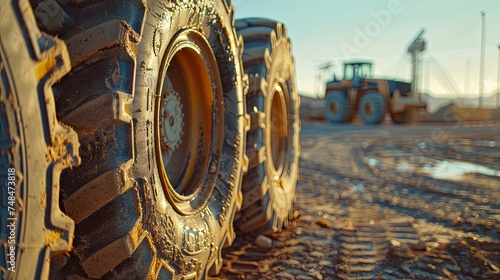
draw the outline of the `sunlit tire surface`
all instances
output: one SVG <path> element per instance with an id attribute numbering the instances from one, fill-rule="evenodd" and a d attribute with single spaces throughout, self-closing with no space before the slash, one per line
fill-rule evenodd
<path id="1" fill-rule="evenodd" d="M 51 274 L 52 278 L 158 279 L 203 278 L 218 271 L 222 265 L 220 250 L 234 239 L 232 221 L 242 202 L 240 189 L 245 158 L 246 119 L 239 46 L 233 27 L 234 12 L 230 1 L 67 1 L 62 4 L 47 0 L 38 4 L 36 10 L 39 23 L 48 32 L 55 34 L 66 42 L 71 58 L 72 72 L 55 86 L 56 106 L 59 119 L 77 129 L 80 143 L 81 166 L 63 174 L 61 203 L 65 211 L 76 223 L 74 247 L 65 266 Z M 61 17 L 45 17 L 54 10 L 62 13 Z"/>
<path id="2" fill-rule="evenodd" d="M 0 267 L 2 279 L 46 279 L 49 274 L 50 266 L 58 266 L 58 261 L 71 247 L 75 225 L 69 217 L 62 213 L 59 207 L 59 177 L 62 170 L 78 164 L 78 145 L 76 133 L 69 128 L 60 124 L 56 117 L 55 104 L 51 86 L 69 71 L 69 56 L 63 42 L 39 31 L 29 1 L 9 1 L 1 0 L 0 5 L 1 9 L 0 26 L 0 159 L 1 205 L 0 209 L 1 227 Z"/>
<path id="3" fill-rule="evenodd" d="M 298 176 L 298 163 L 300 151 L 299 136 L 300 127 L 299 110 L 299 98 L 296 90 L 294 66 L 291 50 L 291 43 L 287 36 L 286 27 L 282 23 L 265 19 L 251 18 L 236 21 L 237 32 L 244 37 L 244 47 L 243 60 L 245 71 L 249 76 L 249 90 L 247 96 L 247 110 L 251 118 L 251 127 L 247 139 L 247 151 L 249 159 L 249 170 L 244 179 L 242 189 L 244 198 L 242 212 L 237 224 L 241 231 L 257 234 L 282 230 L 293 218 L 293 206 L 296 194 L 296 183 Z"/>

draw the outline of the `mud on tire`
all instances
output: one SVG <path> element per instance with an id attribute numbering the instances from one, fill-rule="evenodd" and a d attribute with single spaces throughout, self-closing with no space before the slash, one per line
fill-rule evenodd
<path id="1" fill-rule="evenodd" d="M 251 18 L 236 21 L 237 32 L 243 36 L 245 47 L 243 55 L 244 70 L 249 76 L 249 89 L 247 97 L 247 109 L 251 118 L 251 127 L 247 139 L 247 153 L 250 161 L 248 174 L 244 177 L 242 190 L 244 195 L 242 212 L 237 222 L 238 228 L 245 232 L 250 232 L 255 234 L 281 230 L 293 217 L 293 205 L 296 194 L 296 183 L 298 176 L 298 161 L 300 152 L 299 135 L 300 128 L 299 111 L 299 100 L 295 85 L 294 63 L 291 51 L 291 44 L 288 38 L 285 26 L 281 23 L 265 19 Z"/>
<path id="2" fill-rule="evenodd" d="M 242 203 L 240 186 L 246 162 L 245 147 L 247 124 L 243 86 L 244 81 L 240 60 L 240 43 L 233 28 L 234 13 L 231 1 L 143 1 L 139 0 L 115 1 L 74 1 L 58 2 L 46 0 L 37 4 L 38 21 L 46 31 L 56 34 L 67 43 L 73 67 L 70 75 L 59 82 L 55 88 L 58 118 L 76 129 L 81 145 L 82 166 L 63 174 L 61 183 L 63 187 L 62 204 L 66 213 L 76 221 L 74 248 L 66 266 L 53 274 L 53 278 L 93 278 L 140 279 L 205 278 L 209 273 L 217 273 L 222 264 L 220 250 L 234 239 L 233 218 Z M 46 17 L 53 10 L 62 17 Z"/>
<path id="3" fill-rule="evenodd" d="M 79 164 L 77 134 L 57 121 L 53 94 L 51 86 L 70 70 L 69 57 L 63 42 L 39 31 L 29 1 L 13 1 L 1 0 L 0 4 L 1 8 L 0 27 L 0 159 L 1 205 L 0 209 L 1 229 L 0 266 L 2 279 L 46 279 L 49 274 L 51 257 L 58 258 L 72 247 L 74 224 L 69 217 L 62 213 L 59 207 L 59 177 L 62 169 Z"/>

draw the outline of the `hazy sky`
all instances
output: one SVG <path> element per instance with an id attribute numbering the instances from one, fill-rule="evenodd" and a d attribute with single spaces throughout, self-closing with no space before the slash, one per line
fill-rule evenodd
<path id="1" fill-rule="evenodd" d="M 422 86 L 429 84 L 431 91 L 437 94 L 449 92 L 437 78 L 438 70 L 433 66 L 439 63 L 455 82 L 460 92 L 468 91 L 474 93 L 479 92 L 479 75 L 481 36 L 481 11 L 486 12 L 485 95 L 496 91 L 499 58 L 500 30 L 500 0 L 354 0 L 346 1 L 324 0 L 309 1 L 297 0 L 234 0 L 237 17 L 266 17 L 279 20 L 287 24 L 289 36 L 292 40 L 296 66 L 297 80 L 299 91 L 312 94 L 318 89 L 318 67 L 328 62 L 333 62 L 335 72 L 339 75 L 342 61 L 356 59 L 368 59 L 373 62 L 376 76 L 410 80 L 411 64 L 405 49 L 423 27 L 426 31 L 427 49 L 424 54 L 424 60 L 431 61 L 423 64 L 423 70 L 430 68 L 430 83 L 425 73 L 422 77 Z"/>

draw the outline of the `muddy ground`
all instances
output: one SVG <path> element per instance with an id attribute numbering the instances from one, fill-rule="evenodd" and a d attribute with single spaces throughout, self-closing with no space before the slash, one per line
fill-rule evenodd
<path id="1" fill-rule="evenodd" d="M 303 124 L 302 137 L 302 155 L 296 207 L 298 216 L 293 226 L 284 231 L 259 240 L 259 245 L 240 235 L 233 247 L 225 250 L 225 263 L 219 278 L 228 279 L 500 279 L 500 126 L 489 123 L 396 126 L 388 124 L 377 127 L 354 125 L 335 126 L 325 123 Z"/>

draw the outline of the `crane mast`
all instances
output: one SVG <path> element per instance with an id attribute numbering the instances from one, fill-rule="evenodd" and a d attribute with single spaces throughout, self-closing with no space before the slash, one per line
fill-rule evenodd
<path id="1" fill-rule="evenodd" d="M 420 98 L 420 90 L 419 86 L 420 80 L 420 67 L 422 59 L 421 60 L 422 53 L 426 48 L 426 42 L 423 36 L 425 30 L 421 28 L 421 30 L 416 37 L 412 42 L 407 49 L 407 52 L 411 55 L 412 65 L 412 74 L 411 72 L 412 77 L 411 82 L 412 80 L 412 92 Z"/>

